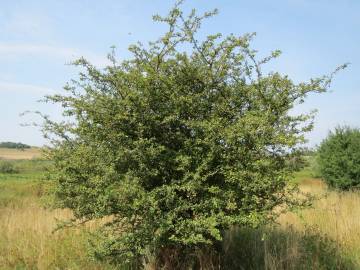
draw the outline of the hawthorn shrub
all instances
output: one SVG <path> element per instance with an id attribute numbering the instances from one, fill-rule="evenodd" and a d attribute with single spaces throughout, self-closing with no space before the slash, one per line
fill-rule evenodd
<path id="1" fill-rule="evenodd" d="M 317 159 L 321 175 L 330 187 L 336 188 L 342 190 L 347 190 L 360 187 L 360 130 L 348 127 L 337 127 L 334 132 L 330 132 L 328 136 L 320 145 L 318 151 L 318 157 Z"/>
<path id="2" fill-rule="evenodd" d="M 75 224 L 106 217 L 108 221 L 93 240 L 93 255 L 100 259 L 108 259 L 118 264 L 130 263 L 135 269 L 153 257 L 156 269 L 183 269 L 200 267 L 203 255 L 218 254 L 225 231 L 232 226 L 255 227 L 273 220 L 279 211 L 272 211 L 307 204 L 296 194 L 298 189 L 288 183 L 293 169 L 287 161 L 304 141 L 304 134 L 312 128 L 312 114 L 290 115 L 289 111 L 298 103 L 302 103 L 309 93 L 327 91 L 332 75 L 296 84 L 285 75 L 275 72 L 263 74 L 260 67 L 281 54 L 278 50 L 261 60 L 250 46 L 254 34 L 223 36 L 219 34 L 210 35 L 200 41 L 196 35 L 204 19 L 214 16 L 216 11 L 199 15 L 193 10 L 188 16 L 181 12 L 179 1 L 166 17 L 154 16 L 155 21 L 167 24 L 169 30 L 156 41 L 129 46 L 132 58 L 118 62 L 113 52 L 108 56 L 113 64 L 101 70 L 82 58 L 75 62 L 82 70 L 78 79 L 65 86 L 66 94 L 47 96 L 46 101 L 63 105 L 65 121 L 58 123 L 45 117 L 44 135 L 52 141 L 50 156 L 54 162 L 54 169 L 50 178 L 54 181 L 54 192 L 58 206 L 72 209 L 75 215 Z"/>

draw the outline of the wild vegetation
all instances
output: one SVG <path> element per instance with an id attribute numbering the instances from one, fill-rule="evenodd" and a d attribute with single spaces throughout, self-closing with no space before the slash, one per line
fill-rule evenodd
<path id="1" fill-rule="evenodd" d="M 302 190 L 311 192 L 319 197 L 312 208 L 298 212 L 288 212 L 278 218 L 278 225 L 264 226 L 255 229 L 235 227 L 225 233 L 221 246 L 221 258 L 223 262 L 223 269 L 262 269 L 266 270 L 309 269 L 360 269 L 360 222 L 357 218 L 360 214 L 360 192 L 355 191 L 343 193 L 327 189 L 326 184 L 319 179 L 314 179 L 314 157 L 308 157 L 309 166 L 297 173 L 295 181 L 299 183 Z M 13 161 L 13 164 L 19 170 L 19 174 L 8 174 L 0 173 L 0 269 L 37 269 L 41 270 L 60 269 L 130 269 L 120 265 L 115 266 L 103 261 L 94 260 L 88 250 L 92 233 L 102 224 L 100 220 L 75 228 L 68 228 L 55 231 L 58 221 L 72 218 L 73 214 L 69 209 L 61 210 L 44 207 L 49 204 L 44 196 L 47 187 L 46 182 L 42 181 L 49 162 L 40 160 Z M 154 262 L 149 256 L 145 269 L 154 269 Z M 205 270 L 206 266 L 206 260 L 201 263 Z"/>
<path id="2" fill-rule="evenodd" d="M 58 219 L 69 219 L 72 215 L 69 210 L 53 210 L 44 208 L 45 203 L 42 199 L 46 188 L 43 181 L 46 168 L 49 164 L 48 161 L 40 160 L 18 160 L 14 161 L 7 161 L 19 170 L 17 174 L 0 173 L 0 269 L 38 269 L 42 270 L 51 269 L 107 269 L 105 264 L 100 264 L 88 259 L 86 251 L 86 230 L 63 230 L 62 232 L 54 233 Z"/>
<path id="3" fill-rule="evenodd" d="M 131 58 L 117 63 L 114 53 L 109 55 L 112 64 L 101 71 L 82 58 L 74 63 L 82 68 L 78 81 L 74 81 L 65 87 L 67 94 L 48 96 L 46 101 L 60 104 L 64 110 L 65 122 L 57 123 L 45 117 L 44 132 L 53 142 L 50 154 L 54 164 L 51 176 L 57 206 L 72 210 L 74 216 L 73 225 L 103 219 L 109 220 L 92 239 L 92 253 L 96 259 L 110 260 L 116 265 L 127 263 L 135 268 L 147 261 L 159 269 L 203 269 L 225 265 L 222 245 L 227 232 L 234 227 L 251 229 L 271 224 L 281 212 L 308 204 L 307 198 L 289 180 L 293 171 L 298 169 L 288 159 L 297 157 L 299 147 L 304 141 L 304 134 L 312 128 L 312 114 L 293 115 L 289 113 L 297 104 L 304 102 L 308 94 L 327 91 L 333 75 L 312 79 L 307 82 L 295 83 L 288 77 L 277 72 L 261 73 L 262 66 L 281 54 L 277 50 L 261 60 L 250 46 L 253 34 L 223 36 L 219 33 L 208 36 L 201 41 L 197 35 L 203 20 L 214 15 L 216 11 L 198 15 L 193 9 L 188 16 L 180 10 L 180 0 L 166 17 L 155 15 L 153 20 L 166 24 L 168 31 L 157 40 L 145 46 L 138 44 L 130 46 Z"/>
<path id="4" fill-rule="evenodd" d="M 360 269 L 360 222 L 358 218 L 360 194 L 356 189 L 349 191 L 349 180 L 358 180 L 357 154 L 358 146 L 348 146 L 359 139 L 352 129 L 338 130 L 320 145 L 317 162 L 310 151 L 305 159 L 301 154 L 301 146 L 305 141 L 304 136 L 312 127 L 312 114 L 294 115 L 291 111 L 296 105 L 305 101 L 308 94 L 326 92 L 335 73 L 298 84 L 278 72 L 262 73 L 262 66 L 281 54 L 278 50 L 259 60 L 256 51 L 250 48 L 253 33 L 242 36 L 214 34 L 198 41 L 197 33 L 204 19 L 215 15 L 216 11 L 198 15 L 194 10 L 187 16 L 182 12 L 179 1 L 166 17 L 155 15 L 153 20 L 167 24 L 169 30 L 157 40 L 145 46 L 139 43 L 130 47 L 132 58 L 118 63 L 114 52 L 108 56 L 113 64 L 101 71 L 82 58 L 74 63 L 82 68 L 78 79 L 65 87 L 67 94 L 47 96 L 45 101 L 63 105 L 65 122 L 54 122 L 44 115 L 43 132 L 52 144 L 46 153 L 49 160 L 32 158 L 27 160 L 3 155 L 0 161 L 0 269 L 161 269 L 165 270 L 252 269 Z M 330 186 L 344 189 L 349 192 L 340 192 L 330 188 L 320 179 L 314 179 L 320 172 Z M 10 149 L 14 155 L 33 149 Z M 340 161 L 331 153 L 341 149 Z M 346 154 L 356 159 L 345 160 Z M 333 142 L 338 134 L 342 140 Z"/>

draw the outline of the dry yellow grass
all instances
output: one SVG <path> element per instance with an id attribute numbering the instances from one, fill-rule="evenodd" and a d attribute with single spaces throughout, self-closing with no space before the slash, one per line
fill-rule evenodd
<path id="1" fill-rule="evenodd" d="M 284 226 L 290 225 L 299 231 L 304 231 L 308 227 L 314 228 L 333 239 L 360 265 L 360 191 L 340 192 L 328 190 L 326 186 L 322 181 L 314 179 L 308 179 L 302 183 L 301 188 L 304 191 L 310 192 L 318 196 L 319 198 L 314 204 L 312 208 L 305 210 L 298 214 L 290 213 L 285 214 L 279 218 L 279 222 Z"/>
<path id="2" fill-rule="evenodd" d="M 41 153 L 41 149 L 39 148 L 33 147 L 33 148 L 21 150 L 15 149 L 4 148 L 0 148 L 0 159 L 13 160 L 26 160 L 30 159 L 41 158 L 42 154 Z"/>
<path id="3" fill-rule="evenodd" d="M 36 269 L 40 270 L 55 269 L 110 269 L 108 265 L 97 263 L 88 258 L 86 244 L 86 235 L 84 231 L 91 230 L 97 225 L 93 223 L 82 229 L 68 229 L 52 232 L 56 227 L 56 219 L 65 220 L 72 217 L 71 212 L 64 210 L 47 210 L 39 206 L 32 198 L 28 198 L 26 203 L 20 207 L 12 206 L 0 208 L 0 269 Z"/>
<path id="4" fill-rule="evenodd" d="M 302 254 L 301 243 L 303 236 L 307 234 L 310 226 L 323 235 L 327 235 L 339 244 L 339 252 L 343 252 L 360 266 L 360 192 L 354 192 L 340 193 L 328 190 L 321 180 L 309 179 L 302 183 L 301 187 L 302 191 L 309 191 L 316 194 L 321 198 L 314 203 L 314 208 L 302 211 L 300 215 L 292 213 L 283 214 L 279 219 L 283 229 L 265 230 L 254 231 L 250 229 L 247 231 L 230 233 L 226 243 L 230 244 L 239 241 L 229 255 L 231 261 L 238 261 L 242 263 L 250 258 L 254 258 L 252 265 L 261 265 L 265 262 L 266 270 L 282 270 L 295 269 L 303 263 L 302 258 L 309 255 Z M 39 198 L 33 195 L 25 196 L 21 195 L 22 203 L 7 204 L 0 207 L 0 269 L 36 269 L 40 270 L 55 269 L 87 269 L 92 270 L 115 269 L 107 264 L 96 262 L 90 259 L 87 253 L 87 231 L 92 230 L 99 225 L 99 221 L 85 225 L 88 227 L 65 229 L 52 233 L 56 226 L 56 219 L 65 220 L 73 217 L 69 210 L 50 210 L 42 208 L 39 204 Z M 325 252 L 325 255 L 315 254 L 308 269 L 328 269 L 319 266 L 317 256 L 329 256 Z M 251 269 L 264 269 L 260 267 Z M 333 269 L 345 269 L 336 267 Z M 290 231 L 288 225 L 292 226 Z M 314 248 L 316 254 L 318 249 Z"/>

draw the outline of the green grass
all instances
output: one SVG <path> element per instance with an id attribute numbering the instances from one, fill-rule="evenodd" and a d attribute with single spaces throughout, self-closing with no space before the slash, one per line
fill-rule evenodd
<path id="1" fill-rule="evenodd" d="M 18 173 L 0 173 L 0 207 L 5 207 L 11 205 L 20 205 L 25 204 L 28 199 L 40 198 L 44 190 L 42 182 L 46 168 L 49 164 L 49 161 L 39 160 L 19 160 L 17 161 L 5 161 L 12 164 L 17 169 Z"/>
<path id="2" fill-rule="evenodd" d="M 318 171 L 318 168 L 315 155 L 310 155 L 312 156 L 306 156 L 304 157 L 306 164 L 306 166 L 302 169 L 294 174 L 294 180 L 296 183 L 300 183 L 305 180 L 312 179 L 317 179 L 321 178 L 321 177 Z"/>

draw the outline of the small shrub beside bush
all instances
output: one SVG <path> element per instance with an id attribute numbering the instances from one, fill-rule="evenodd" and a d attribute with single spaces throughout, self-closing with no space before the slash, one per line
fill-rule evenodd
<path id="1" fill-rule="evenodd" d="M 337 188 L 343 190 L 347 190 L 360 187 L 360 130 L 347 127 L 337 127 L 334 132 L 330 132 L 328 136 L 321 144 L 318 150 L 318 163 L 321 175 L 330 187 Z"/>

